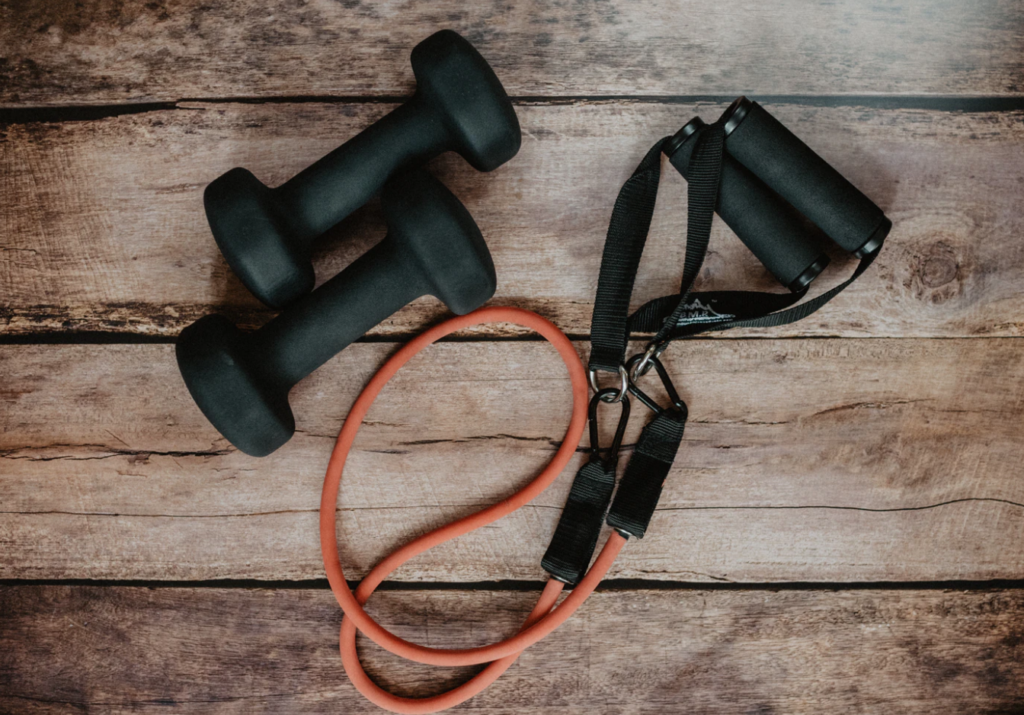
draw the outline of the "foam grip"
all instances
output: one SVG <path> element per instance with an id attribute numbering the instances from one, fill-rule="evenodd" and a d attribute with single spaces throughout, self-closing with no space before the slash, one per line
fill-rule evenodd
<path id="1" fill-rule="evenodd" d="M 827 265 L 829 259 L 824 253 L 818 239 L 794 208 L 726 152 L 723 161 L 716 212 L 769 271 L 784 285 L 795 292 L 805 288 Z M 682 128 L 667 146 L 666 151 L 673 166 L 687 179 L 690 160 L 699 137 L 706 126 L 702 120 L 696 118 Z"/>
<path id="2" fill-rule="evenodd" d="M 724 114 L 727 152 L 825 232 L 831 239 L 845 250 L 858 256 L 866 255 L 879 247 L 892 225 L 880 208 L 761 106 L 742 96 Z"/>

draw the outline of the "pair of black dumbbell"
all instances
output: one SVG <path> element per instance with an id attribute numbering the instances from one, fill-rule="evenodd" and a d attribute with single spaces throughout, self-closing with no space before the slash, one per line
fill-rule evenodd
<path id="1" fill-rule="evenodd" d="M 243 333 L 223 315 L 208 315 L 185 329 L 177 342 L 177 362 L 191 395 L 213 425 L 242 452 L 261 457 L 283 445 L 294 434 L 295 422 L 288 400 L 289 389 L 344 348 L 412 300 L 427 294 L 440 298 L 452 311 L 462 315 L 482 305 L 496 290 L 495 270 L 485 241 L 465 206 L 439 181 L 419 166 L 430 158 L 449 150 L 458 152 L 479 171 L 493 170 L 513 157 L 521 146 L 520 128 L 513 107 L 494 71 L 470 43 L 450 29 L 432 35 L 414 48 L 411 60 L 418 87 L 413 98 L 278 188 L 269 189 L 245 169 L 235 168 L 208 185 L 203 199 L 211 228 L 225 259 L 249 290 L 266 304 L 284 311 L 254 333 Z M 310 257 L 312 241 L 379 192 L 388 227 L 384 240 L 316 290 Z"/>

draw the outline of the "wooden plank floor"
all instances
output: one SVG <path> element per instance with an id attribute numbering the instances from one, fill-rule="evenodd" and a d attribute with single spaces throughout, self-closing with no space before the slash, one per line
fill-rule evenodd
<path id="1" fill-rule="evenodd" d="M 513 670 L 464 709 L 488 714 L 625 712 L 652 715 L 668 712 L 884 712 L 919 713 L 950 712 L 1021 712 L 1024 660 L 1020 656 L 1024 598 L 1020 591 L 883 590 L 821 591 L 638 590 L 599 591 L 557 634 L 527 651 Z M 4 614 L 0 635 L 24 645 L 22 651 L 0 650 L 0 669 L 11 674 L 0 700 L 2 710 L 23 713 L 66 711 L 380 713 L 378 708 L 356 697 L 339 671 L 336 639 L 341 616 L 331 594 L 322 590 L 32 586 L 0 592 Z M 534 592 L 415 590 L 375 595 L 373 611 L 401 636 L 435 646 L 473 647 L 515 630 L 538 595 Z M 369 674 L 396 692 L 411 695 L 462 681 L 472 669 L 434 669 L 399 660 L 371 644 L 363 647 Z"/>
<path id="2" fill-rule="evenodd" d="M 712 120 L 739 93 L 756 97 L 880 204 L 896 224 L 881 258 L 853 288 L 812 318 L 784 328 L 691 341 L 668 352 L 668 365 L 692 411 L 687 433 L 648 537 L 628 545 L 605 586 L 559 631 L 527 652 L 496 685 L 459 709 L 484 713 L 1024 713 L 1024 115 L 1024 6 L 1012 0 L 626 2 L 322 2 L 198 0 L 0 1 L 0 712 L 373 713 L 342 672 L 336 650 L 340 612 L 324 581 L 317 536 L 318 491 L 332 442 L 359 388 L 399 343 L 445 314 L 435 300 L 416 301 L 298 386 L 291 395 L 299 432 L 283 449 L 261 461 L 236 452 L 203 418 L 180 381 L 170 344 L 185 325 L 215 309 L 252 328 L 270 317 L 229 272 L 209 235 L 200 203 L 205 184 L 237 164 L 275 186 L 402 101 L 413 88 L 407 53 L 416 42 L 442 26 L 460 30 L 490 60 L 512 96 L 525 134 L 521 153 L 501 169 L 483 176 L 452 155 L 430 164 L 471 210 L 488 239 L 500 277 L 495 303 L 536 309 L 571 334 L 584 358 L 602 242 L 616 192 L 649 146 L 696 114 Z M 430 348 L 389 385 L 361 432 L 340 495 L 341 555 L 355 577 L 404 540 L 510 494 L 551 457 L 568 417 L 569 384 L 555 352 L 510 326 L 494 326 Z M 416 558 L 370 603 L 373 613 L 401 636 L 435 646 L 467 647 L 496 640 L 515 630 L 541 587 L 540 559 L 570 485 L 568 473 L 535 502 L 500 523 Z M 672 291 L 682 269 L 686 184 L 667 167 L 635 302 Z M 435 669 L 409 664 L 361 641 L 370 675 L 401 695 L 427 695 L 465 680 L 473 669 Z M 773 283 L 735 237 L 717 223 L 700 286 L 770 288 Z M 380 208 L 373 201 L 321 240 L 314 261 L 323 281 L 382 236 Z M 818 291 L 853 264 L 836 260 Z"/>
<path id="3" fill-rule="evenodd" d="M 279 184 L 391 108 L 393 104 L 191 104 L 82 122 L 29 122 L 8 127 L 0 155 L 0 188 L 19 211 L 4 213 L 6 301 L 0 312 L 0 334 L 21 335 L 53 330 L 99 331 L 172 336 L 214 305 L 245 325 L 261 324 L 269 315 L 230 272 L 210 239 L 200 201 L 207 181 L 238 164 L 248 167 L 271 186 Z M 1024 164 L 1024 111 L 972 112 L 851 106 L 821 107 L 777 101 L 769 107 L 884 207 L 901 229 L 872 270 L 824 312 L 762 335 L 888 337 L 1018 336 L 1024 333 L 1024 297 L 1019 288 L 1024 268 L 1021 169 Z M 588 332 L 604 234 L 617 190 L 655 139 L 672 133 L 691 115 L 718 116 L 726 104 L 702 102 L 640 104 L 620 101 L 520 105 L 525 145 L 515 160 L 489 175 L 480 175 L 458 157 L 448 156 L 433 165 L 472 212 L 490 241 L 500 281 L 495 303 L 537 309 L 577 336 Z M 642 263 L 637 301 L 675 291 L 684 250 L 686 194 L 682 178 L 666 170 L 648 250 L 660 259 Z M 772 289 L 777 286 L 735 236 L 717 224 L 700 288 L 712 289 L 743 285 Z M 382 218 L 372 205 L 349 219 L 321 243 L 315 262 L 322 278 L 331 276 L 382 236 Z M 372 331 L 376 336 L 404 337 L 443 314 L 438 302 L 424 298 Z M 849 261 L 837 261 L 824 284 L 853 269 Z"/>

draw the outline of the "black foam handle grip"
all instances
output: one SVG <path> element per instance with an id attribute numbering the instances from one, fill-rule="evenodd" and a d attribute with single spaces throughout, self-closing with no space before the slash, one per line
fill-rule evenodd
<path id="1" fill-rule="evenodd" d="M 847 251 L 861 257 L 877 249 L 892 225 L 879 207 L 760 105 L 741 96 L 724 114 L 727 152 L 824 231 L 833 241 Z"/>
<path id="2" fill-rule="evenodd" d="M 811 232 L 795 209 L 726 152 L 724 156 L 716 212 L 773 275 L 784 285 L 796 292 L 806 287 L 829 263 L 815 235 Z M 666 146 L 666 151 L 673 166 L 687 179 L 690 160 L 698 138 L 707 125 L 696 117 L 681 129 Z"/>

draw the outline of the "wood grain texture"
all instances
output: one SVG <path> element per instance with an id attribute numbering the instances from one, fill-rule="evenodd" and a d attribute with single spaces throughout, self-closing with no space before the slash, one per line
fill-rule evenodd
<path id="1" fill-rule="evenodd" d="M 669 366 L 690 408 L 691 421 L 647 538 L 629 543 L 612 577 L 721 582 L 977 580 L 1024 577 L 1024 484 L 1019 475 L 1024 452 L 1024 357 L 1018 339 L 882 340 L 698 341 L 669 352 Z M 316 521 L 322 477 L 335 436 L 356 393 L 394 345 L 356 344 L 296 388 L 291 400 L 300 431 L 285 447 L 262 461 L 237 453 L 206 422 L 179 379 L 170 345 L 12 346 L 0 347 L 0 578 L 209 579 L 221 578 L 314 579 L 323 576 Z M 407 539 L 510 495 L 550 458 L 569 418 L 569 387 L 560 360 L 548 345 L 531 342 L 469 342 L 436 345 L 407 366 L 375 404 L 359 437 L 339 494 L 339 530 L 343 562 L 355 577 Z M 461 582 L 541 578 L 539 563 L 570 486 L 570 471 L 534 503 L 496 524 L 424 554 L 395 574 L 401 580 Z M 626 439 L 631 444 L 645 419 L 638 415 Z"/>
<path id="2" fill-rule="evenodd" d="M 912 591 L 650 591 L 598 592 L 558 631 L 526 652 L 502 680 L 455 711 L 525 715 L 537 713 L 660 715 L 664 713 L 744 713 L 901 712 L 1013 713 L 1024 707 L 1024 595 L 1017 591 L 974 592 Z M 0 709 L 21 713 L 98 712 L 379 713 L 351 687 L 339 663 L 337 639 L 340 612 L 329 591 L 27 586 L 0 588 Z M 370 603 L 375 616 L 400 636 L 433 646 L 471 647 L 514 633 L 537 593 L 413 591 L 378 593 Z M 372 678 L 405 696 L 424 696 L 465 680 L 467 669 L 436 669 L 403 661 L 363 642 L 364 661 Z"/>
<path id="3" fill-rule="evenodd" d="M 271 186 L 277 185 L 386 112 L 388 105 L 311 104 L 202 104 L 86 122 L 20 124 L 0 128 L 0 274 L 0 334 L 15 335 L 78 330 L 170 335 L 214 308 L 249 326 L 269 317 L 229 271 L 209 233 L 201 204 L 205 184 L 234 165 L 246 165 Z M 882 257 L 858 283 L 817 315 L 764 335 L 917 336 L 1012 336 L 1024 334 L 1024 295 L 1019 288 L 1024 266 L 1024 217 L 1024 112 L 968 113 L 771 104 L 769 108 L 884 208 L 896 224 Z M 616 193 L 650 145 L 698 112 L 709 119 L 721 113 L 722 104 L 671 105 L 614 102 L 519 107 L 526 141 L 515 160 L 491 174 L 478 174 L 452 154 L 434 163 L 434 168 L 468 206 L 486 235 L 497 265 L 500 287 L 494 303 L 538 309 L 577 336 L 588 333 L 603 240 Z M 637 284 L 635 303 L 676 291 L 683 261 L 686 207 L 685 182 L 666 164 L 654 225 Z M 751 253 L 718 221 L 700 287 L 779 289 Z M 321 279 L 334 274 L 383 235 L 383 220 L 373 204 L 347 220 L 321 242 L 315 260 Z M 405 336 L 442 315 L 443 307 L 426 297 L 376 328 L 374 335 Z M 853 269 L 838 256 L 820 281 L 820 291 Z"/>
<path id="4" fill-rule="evenodd" d="M 0 103 L 10 106 L 106 103 L 222 97 L 397 95 L 409 92 L 413 83 L 408 58 L 414 44 L 445 26 L 463 33 L 493 65 L 510 94 L 522 96 L 731 94 L 746 91 L 779 94 L 912 94 L 1021 95 L 1024 12 L 1014 0 L 899 0 L 881 3 L 780 0 L 772 3 L 614 0 L 599 3 L 521 2 L 326 2 L 199 0 L 33 0 L 0 4 L 0 68 L 7 79 L 0 84 Z"/>

